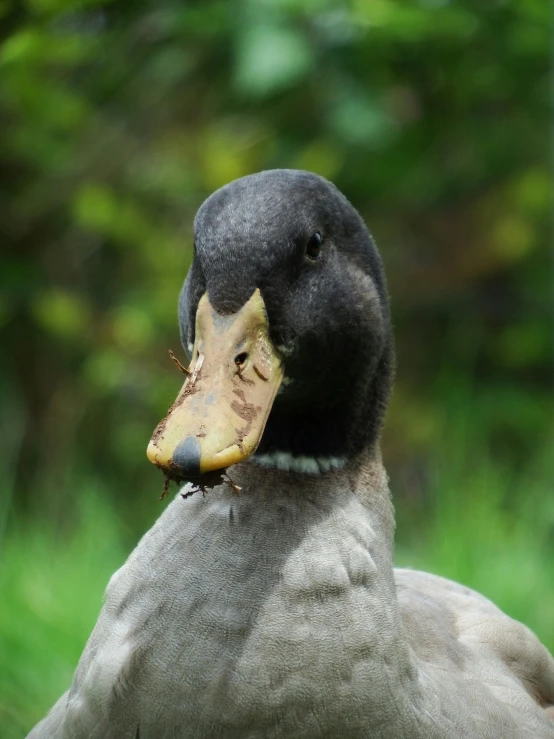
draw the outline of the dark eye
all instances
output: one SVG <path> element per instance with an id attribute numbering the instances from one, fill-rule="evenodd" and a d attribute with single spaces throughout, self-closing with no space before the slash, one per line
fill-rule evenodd
<path id="1" fill-rule="evenodd" d="M 318 232 L 315 232 L 308 240 L 306 244 L 306 254 L 310 259 L 314 260 L 318 258 L 320 254 L 323 241 L 322 235 Z"/>

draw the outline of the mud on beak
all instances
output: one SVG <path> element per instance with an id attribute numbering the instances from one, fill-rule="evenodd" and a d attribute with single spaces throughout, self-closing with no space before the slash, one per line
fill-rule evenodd
<path id="1" fill-rule="evenodd" d="M 196 317 L 196 337 L 188 376 L 174 404 L 155 430 L 147 450 L 149 460 L 164 471 L 167 476 L 177 480 L 196 479 L 208 472 L 224 469 L 249 457 L 257 448 L 276 394 L 283 378 L 282 363 L 270 339 L 266 309 L 260 292 L 257 288 L 246 304 L 235 314 L 225 316 L 214 312 L 206 292 L 199 302 Z"/>

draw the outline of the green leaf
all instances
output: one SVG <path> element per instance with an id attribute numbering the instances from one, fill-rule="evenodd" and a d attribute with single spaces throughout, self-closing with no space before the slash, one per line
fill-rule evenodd
<path id="1" fill-rule="evenodd" d="M 101 232 L 107 231 L 117 217 L 117 204 L 110 190 L 103 186 L 92 183 L 86 183 L 77 193 L 74 204 L 74 210 L 77 221 L 82 225 L 92 230 L 97 230 Z"/>
<path id="2" fill-rule="evenodd" d="M 376 101 L 369 100 L 365 93 L 353 91 L 346 93 L 342 93 L 337 99 L 328 116 L 328 121 L 331 128 L 344 141 L 351 144 L 385 144 L 395 132 L 396 125 Z"/>
<path id="3" fill-rule="evenodd" d="M 244 34 L 238 50 L 235 75 L 238 88 L 244 92 L 255 95 L 264 95 L 288 87 L 310 71 L 313 64 L 312 50 L 306 38 L 298 31 L 292 28 L 264 25 L 255 25 Z"/>
<path id="4" fill-rule="evenodd" d="M 85 299 L 81 296 L 58 289 L 55 289 L 38 295 L 33 302 L 33 312 L 37 321 L 50 333 L 59 337 L 67 339 L 75 339 L 87 332 L 90 324 L 90 311 Z"/>

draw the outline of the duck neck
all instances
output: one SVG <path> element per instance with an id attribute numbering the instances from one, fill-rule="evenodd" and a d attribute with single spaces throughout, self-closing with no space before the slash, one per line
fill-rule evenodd
<path id="1" fill-rule="evenodd" d="M 388 485 L 388 478 L 382 462 L 380 447 L 377 443 L 360 454 L 347 460 L 343 468 L 316 475 L 298 473 L 248 462 L 230 469 L 231 478 L 243 489 L 236 500 L 239 507 L 254 510 L 260 505 L 267 506 L 270 519 L 277 528 L 286 528 L 292 543 L 301 548 L 312 535 L 320 544 L 327 537 L 335 544 L 341 541 L 341 536 L 352 537 L 353 542 L 363 542 L 363 547 L 371 559 L 372 576 L 389 603 L 396 607 L 396 590 L 393 571 L 394 561 L 394 511 Z M 286 520 L 280 523 L 275 508 L 287 511 Z M 347 559 L 347 552 L 339 545 L 343 556 Z M 322 544 L 320 556 L 327 556 Z"/>
<path id="2" fill-rule="evenodd" d="M 344 637 L 344 613 L 348 614 L 349 631 L 356 646 L 350 658 L 353 662 L 367 658 L 380 691 L 405 695 L 411 707 L 418 703 L 419 691 L 416 666 L 408 644 L 400 616 L 393 568 L 394 550 L 394 512 L 379 448 L 375 446 L 349 461 L 343 469 L 318 476 L 303 475 L 246 463 L 231 469 L 232 480 L 243 487 L 236 499 L 235 525 L 248 521 L 255 558 L 260 556 L 260 542 L 263 541 L 263 556 L 272 574 L 266 572 L 256 590 L 269 588 L 275 612 L 284 613 L 293 608 L 310 622 L 317 623 L 320 617 L 329 618 L 321 637 L 326 644 L 341 644 Z M 249 560 L 247 565 L 251 579 L 254 567 Z M 241 547 L 246 546 L 245 536 L 241 533 Z"/>
<path id="3" fill-rule="evenodd" d="M 301 514 L 317 516 L 317 512 L 324 513 L 343 509 L 354 502 L 358 504 L 365 517 L 372 525 L 372 535 L 371 548 L 379 552 L 382 563 L 392 572 L 394 553 L 394 535 L 395 523 L 394 510 L 388 486 L 388 479 L 382 460 L 379 443 L 377 442 L 354 457 L 343 459 L 337 467 L 317 473 L 286 468 L 284 464 L 280 468 L 278 456 L 271 461 L 263 464 L 255 457 L 245 463 L 230 468 L 231 479 L 247 491 L 256 491 L 256 496 L 267 495 L 270 500 L 285 498 L 295 504 Z"/>

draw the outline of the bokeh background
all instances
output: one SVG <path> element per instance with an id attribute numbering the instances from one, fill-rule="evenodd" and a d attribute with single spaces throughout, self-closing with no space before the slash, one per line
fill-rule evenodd
<path id="1" fill-rule="evenodd" d="M 176 315 L 177 295 L 191 259 L 191 224 L 196 209 L 211 191 L 237 177 L 268 167 L 306 168 L 332 179 L 361 211 L 380 246 L 388 274 L 398 352 L 398 375 L 383 444 L 398 516 L 397 551 L 399 562 L 449 576 L 481 590 L 510 614 L 526 622 L 554 649 L 554 454 L 551 212 L 552 189 L 548 140 L 551 122 L 550 7 L 544 0 L 261 0 L 185 2 L 181 0 L 0 0 L 0 106 L 1 361 L 0 384 L 0 734 L 6 739 L 21 737 L 69 685 L 75 664 L 96 618 L 107 579 L 162 510 L 160 474 L 144 458 L 148 439 L 183 379 L 166 356 L 169 348 L 180 351 Z"/>

